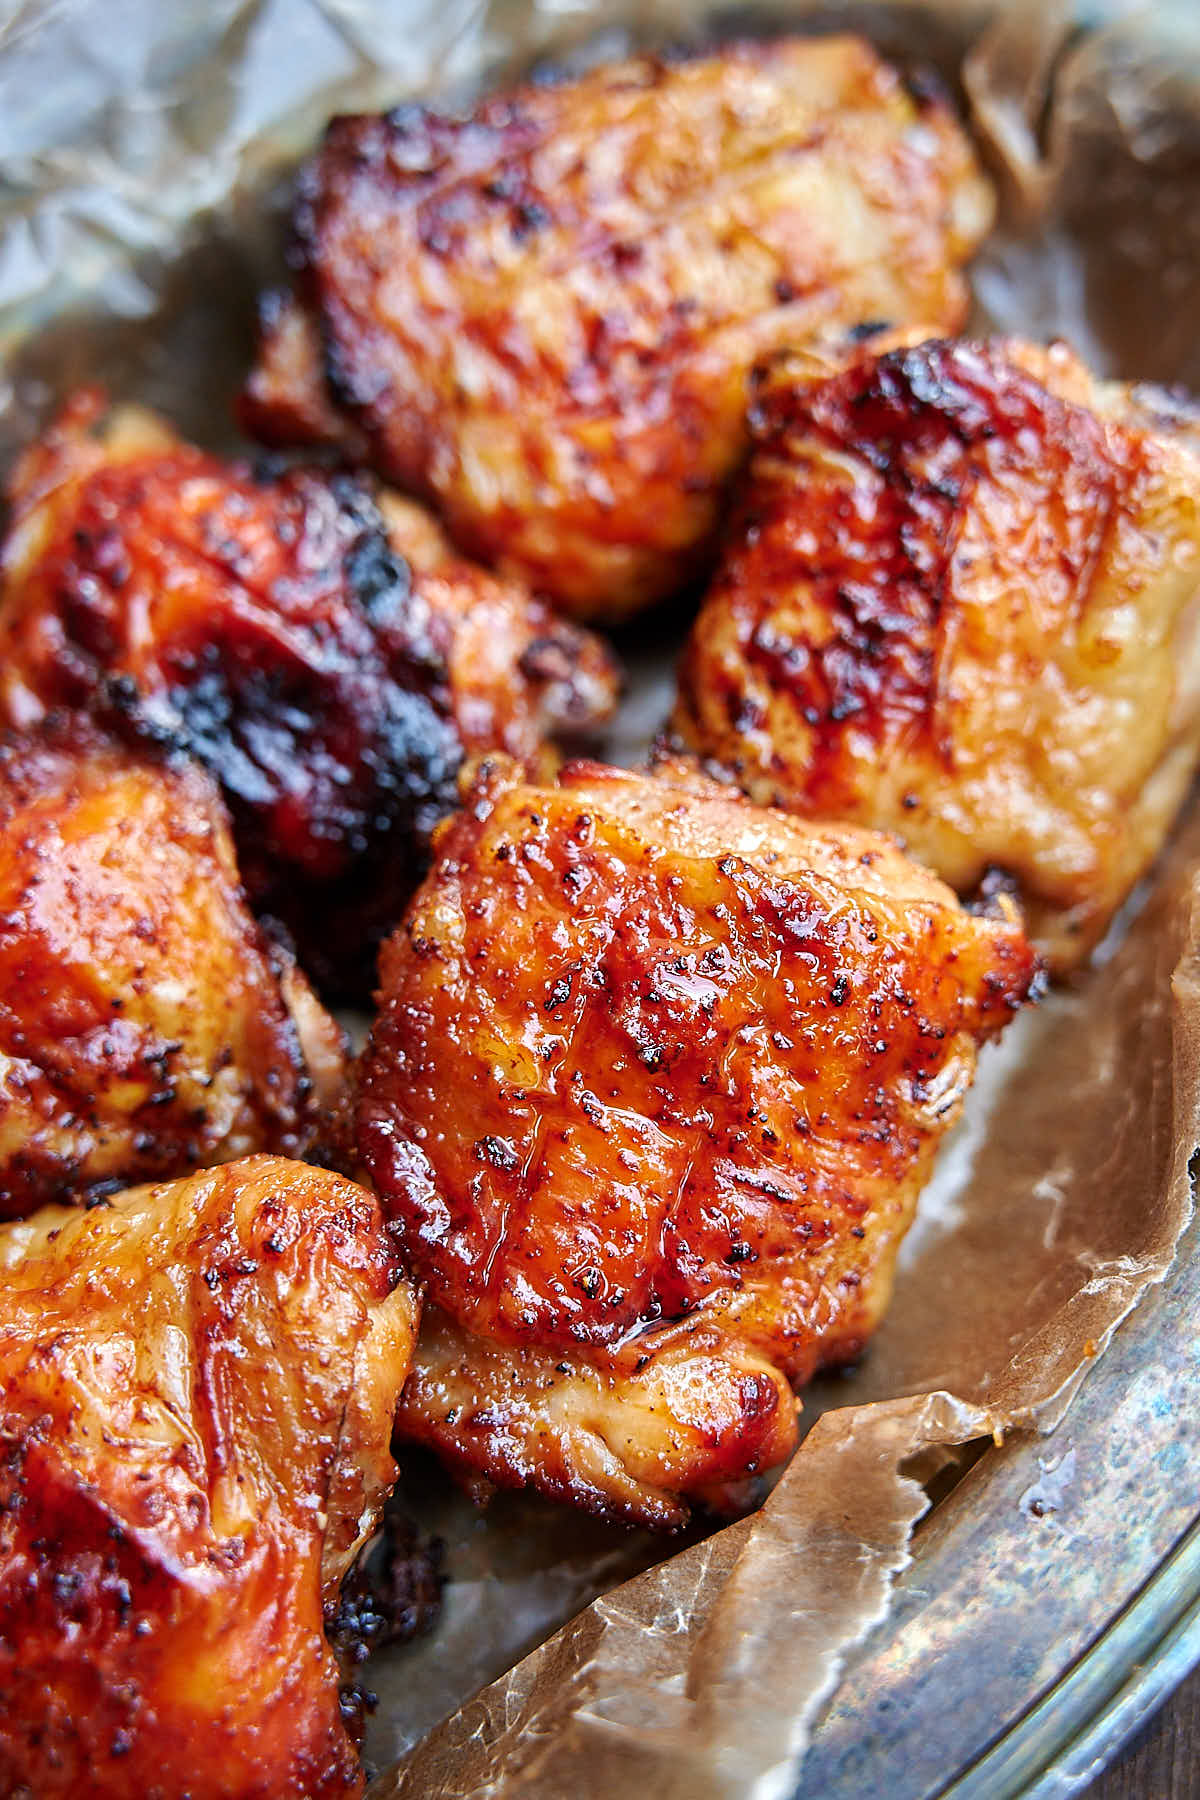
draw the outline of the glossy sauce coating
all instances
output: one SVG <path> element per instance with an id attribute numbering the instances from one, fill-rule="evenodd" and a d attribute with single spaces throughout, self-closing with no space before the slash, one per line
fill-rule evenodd
<path id="1" fill-rule="evenodd" d="M 1051 965 L 1064 970 L 1089 951 L 1161 843 L 1200 759 L 1200 459 L 1194 450 L 1196 425 L 1160 395 L 1098 382 L 1062 347 L 930 341 L 859 360 L 823 381 L 783 358 L 765 376 L 752 417 L 756 445 L 728 542 L 682 661 L 672 746 L 691 749 L 763 803 L 891 830 L 961 892 L 1015 890 Z"/>
<path id="2" fill-rule="evenodd" d="M 50 1799 L 102 1792 L 110 1800 L 329 1800 L 362 1792 L 362 1773 L 340 1716 L 337 1667 L 323 1633 L 323 1613 L 396 1474 L 387 1448 L 394 1400 L 410 1355 L 416 1310 L 408 1287 L 390 1292 L 396 1273 L 375 1200 L 348 1181 L 283 1159 L 257 1157 L 159 1188 L 133 1190 L 86 1214 L 52 1208 L 0 1231 L 4 1305 L 0 1312 L 0 1792 Z"/>
<path id="3" fill-rule="evenodd" d="M 584 730 L 613 706 L 618 677 L 597 640 L 554 619 L 525 593 L 455 558 L 410 506 L 397 505 L 392 540 L 371 495 L 357 480 L 306 469 L 260 476 L 183 444 L 160 422 L 131 408 L 110 415 L 100 394 L 84 391 L 19 463 L 12 481 L 13 523 L 5 546 L 0 614 L 0 707 L 9 722 L 23 725 L 55 705 L 88 706 L 118 730 L 185 749 L 216 774 L 233 813 L 243 877 L 256 906 L 285 920 L 313 971 L 332 987 L 362 994 L 372 982 L 377 937 L 394 922 L 422 866 L 431 825 L 452 803 L 463 754 L 494 745 L 536 758 L 550 730 Z M 415 576 L 401 550 L 410 539 L 419 546 L 424 570 Z"/>
<path id="4" fill-rule="evenodd" d="M 284 950 L 268 941 L 250 914 L 239 884 L 228 818 L 212 780 L 199 767 L 167 767 L 106 740 L 81 718 L 52 717 L 30 731 L 0 740 L 0 1217 L 20 1216 L 51 1200 L 78 1200 L 141 1179 L 160 1178 L 261 1150 L 303 1154 L 344 1085 L 344 1040 Z"/>
<path id="5" fill-rule="evenodd" d="M 929 91 L 915 96 L 861 39 L 735 43 L 687 60 L 631 59 L 561 83 L 525 86 L 483 99 L 467 117 L 407 104 L 388 115 L 336 118 L 302 180 L 295 213 L 296 299 L 267 308 L 263 351 L 242 403 L 244 423 L 271 442 L 342 441 L 390 480 L 437 503 L 457 541 L 584 615 L 623 616 L 682 585 L 706 550 L 727 480 L 743 453 L 747 373 L 763 351 L 884 321 L 960 325 L 967 305 L 960 269 L 991 221 L 991 197 L 949 109 Z"/>
<path id="6" fill-rule="evenodd" d="M 893 1258 L 938 1142 L 972 1078 L 977 1042 L 1002 1030 L 1035 981 L 1035 958 L 1015 922 L 966 915 L 946 888 L 873 833 L 806 825 L 752 807 L 709 783 L 637 776 L 578 763 L 553 787 L 523 785 L 513 771 L 493 766 L 438 837 L 436 865 L 381 955 L 381 1011 L 362 1065 L 357 1147 L 413 1269 L 429 1283 L 430 1296 L 466 1333 L 492 1347 L 581 1358 L 612 1374 L 655 1352 L 655 1328 L 699 1314 L 725 1339 L 795 1382 L 862 1349 L 886 1302 Z"/>

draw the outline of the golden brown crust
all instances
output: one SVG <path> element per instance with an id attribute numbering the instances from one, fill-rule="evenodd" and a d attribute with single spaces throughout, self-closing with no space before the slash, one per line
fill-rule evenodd
<path id="1" fill-rule="evenodd" d="M 886 1301 L 894 1256 L 937 1144 L 971 1080 L 977 1042 L 1000 1031 L 1035 981 L 1036 960 L 1015 923 L 966 915 L 950 891 L 873 833 L 804 824 L 757 809 L 725 791 L 575 763 L 551 787 L 522 784 L 510 769 L 486 769 L 461 814 L 440 829 L 435 867 L 381 956 L 381 1011 L 361 1068 L 357 1149 L 431 1298 L 475 1339 L 550 1363 L 559 1355 L 626 1378 L 625 1350 L 665 1321 L 701 1318 L 728 1343 L 797 1381 L 862 1349 Z M 683 1483 L 724 1478 L 681 1454 Z"/>
<path id="2" fill-rule="evenodd" d="M 5 1303 L 0 1322 L 0 1792 L 34 1792 L 43 1800 L 102 1792 L 113 1800 L 322 1799 L 361 1793 L 362 1775 L 339 1713 L 337 1669 L 322 1629 L 324 1607 L 395 1475 L 388 1449 L 392 1403 L 410 1354 L 416 1310 L 408 1288 L 389 1293 L 395 1272 L 375 1201 L 361 1189 L 323 1171 L 261 1156 L 160 1188 L 135 1190 L 86 1215 L 51 1209 L 0 1232 Z M 361 1382 L 365 1352 L 388 1369 L 388 1385 Z"/>
<path id="3" fill-rule="evenodd" d="M 705 551 L 727 479 L 743 452 L 746 373 L 765 350 L 882 321 L 961 325 L 967 300 L 959 269 L 990 223 L 991 199 L 949 109 L 927 93 L 916 100 L 861 39 L 841 38 L 727 44 L 716 54 L 671 62 L 641 56 L 556 85 L 523 87 L 483 100 L 466 119 L 408 105 L 387 116 L 336 119 L 302 181 L 296 212 L 298 303 L 276 305 L 243 406 L 243 421 L 273 442 L 321 441 L 354 433 L 384 477 L 437 502 L 457 540 L 584 615 L 623 616 L 682 584 Z"/>
<path id="4" fill-rule="evenodd" d="M 0 742 L 0 1217 L 19 1216 L 50 1200 L 77 1200 L 141 1179 L 161 1178 L 261 1150 L 303 1155 L 345 1082 L 344 1040 L 282 948 L 269 944 L 250 914 L 240 888 L 227 815 L 211 779 L 196 767 L 165 767 L 105 740 L 84 719 L 60 716 Z"/>
<path id="5" fill-rule="evenodd" d="M 377 937 L 394 923 L 424 861 L 428 829 L 453 800 L 462 754 L 494 744 L 531 759 L 541 754 L 548 730 L 585 730 L 614 705 L 618 679 L 610 655 L 587 633 L 549 619 L 542 604 L 446 553 L 442 567 L 411 573 L 366 488 L 351 478 L 301 469 L 265 477 L 183 445 L 160 421 L 130 408 L 108 414 L 102 394 L 84 391 L 21 460 L 12 479 L 13 522 L 5 548 L 0 634 L 0 713 L 22 725 L 54 705 L 89 706 L 124 734 L 162 739 L 199 757 L 219 779 L 234 816 L 243 876 L 256 907 L 284 919 L 315 975 L 361 996 L 372 984 Z M 425 538 L 401 506 L 395 538 Z"/>
<path id="6" fill-rule="evenodd" d="M 474 1335 L 436 1307 L 423 1315 L 420 1338 L 397 1414 L 397 1435 L 432 1449 L 469 1484 L 482 1478 L 500 1488 L 534 1486 L 543 1494 L 613 1520 L 670 1531 L 687 1522 L 690 1502 L 706 1501 L 723 1511 L 723 1488 L 775 1468 L 791 1454 L 797 1438 L 797 1407 L 786 1376 L 770 1360 L 700 1316 L 676 1325 L 664 1325 L 597 1359 L 560 1349 L 512 1348 Z"/>
<path id="7" fill-rule="evenodd" d="M 864 354 L 846 372 L 813 382 L 784 358 L 766 374 L 753 417 L 756 446 L 726 550 L 683 657 L 673 739 L 734 779 L 759 802 L 892 830 L 961 892 L 1014 887 L 1054 968 L 1065 969 L 1087 953 L 1160 845 L 1200 756 L 1200 462 L 1169 410 L 1155 413 L 1146 392 L 1097 383 L 1062 346 L 929 342 L 879 356 Z"/>

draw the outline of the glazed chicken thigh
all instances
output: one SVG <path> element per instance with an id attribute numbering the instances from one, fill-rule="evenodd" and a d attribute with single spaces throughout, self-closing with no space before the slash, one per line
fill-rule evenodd
<path id="1" fill-rule="evenodd" d="M 135 1181 L 168 1176 L 263 1149 L 297 1155 L 307 1151 L 344 1084 L 342 1032 L 319 1005 L 286 951 L 268 941 L 248 911 L 238 880 L 228 817 L 212 780 L 197 766 L 166 767 L 104 739 L 86 720 L 53 715 L 34 729 L 0 740 L 0 1218 L 19 1216 L 50 1200 L 83 1199 Z"/>
<path id="2" fill-rule="evenodd" d="M 791 821 L 687 775 L 648 777 L 572 764 L 554 786 L 527 784 L 510 764 L 484 767 L 463 811 L 439 830 L 435 866 L 381 956 L 381 1012 L 364 1057 L 357 1111 L 357 1148 L 407 1258 L 436 1308 L 402 1403 L 399 1428 L 498 1483 L 529 1483 L 614 1515 L 676 1525 L 693 1498 L 779 1462 L 796 1439 L 791 1385 L 861 1352 L 887 1302 L 894 1259 L 937 1146 L 972 1079 L 977 1045 L 1001 1030 L 1037 982 L 1037 962 L 1006 900 L 991 918 L 966 914 L 950 891 L 874 833 Z"/>
<path id="3" fill-rule="evenodd" d="M 0 1793 L 51 1800 L 85 1794 L 124 1800 L 329 1800 L 362 1792 L 362 1770 L 341 1718 L 337 1667 L 323 1632 L 323 1615 L 396 1474 L 388 1449 L 394 1401 L 411 1349 L 416 1309 L 411 1289 L 400 1285 L 375 1200 L 341 1177 L 280 1159 L 259 1156 L 162 1187 L 132 1190 L 87 1213 L 51 1208 L 0 1233 Z"/>
<path id="4" fill-rule="evenodd" d="M 355 478 L 302 469 L 264 474 L 225 464 L 179 441 L 162 422 L 134 408 L 108 412 L 101 394 L 82 392 L 16 467 L 0 600 L 0 717 L 23 726 L 57 705 L 91 708 L 115 730 L 184 749 L 217 775 L 233 815 L 243 878 L 255 906 L 287 923 L 310 970 L 332 988 L 360 997 L 371 987 L 377 938 L 395 922 L 422 866 L 429 828 L 454 801 L 457 770 L 465 754 L 494 747 L 537 761 L 551 732 L 579 733 L 612 710 L 617 690 L 616 667 L 596 638 L 553 617 L 524 591 L 453 556 L 411 503 L 393 503 L 391 539 L 372 494 Z M 411 542 L 420 567 L 404 559 Z"/>
<path id="5" fill-rule="evenodd" d="M 1200 468 L 1196 420 L 1161 393 L 1094 380 L 1065 347 L 933 341 L 859 358 L 847 370 L 817 381 L 785 357 L 767 372 L 753 409 L 754 452 L 731 533 L 682 660 L 670 748 L 691 750 L 762 803 L 888 830 L 963 894 L 1011 887 L 1053 969 L 1065 970 L 1088 953 L 1158 849 L 1200 762 Z"/>
<path id="6" fill-rule="evenodd" d="M 883 322 L 961 326 L 968 297 L 959 269 L 989 226 L 993 204 L 963 134 L 932 90 L 911 90 L 858 38 L 728 44 L 714 54 L 670 61 L 641 56 L 561 82 L 533 84 L 485 98 L 469 115 L 447 116 L 418 105 L 334 121 L 301 183 L 295 214 L 296 296 L 267 303 L 262 357 L 243 398 L 243 422 L 270 443 L 339 442 L 390 480 L 436 503 L 456 540 L 584 616 L 622 617 L 684 583 L 708 545 L 727 480 L 743 454 L 746 374 L 764 351 Z"/>

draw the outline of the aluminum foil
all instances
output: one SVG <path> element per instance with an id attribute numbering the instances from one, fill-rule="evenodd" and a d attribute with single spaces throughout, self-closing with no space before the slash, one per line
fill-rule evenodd
<path id="1" fill-rule="evenodd" d="M 1191 1208 L 1187 1166 L 1200 1136 L 1200 982 L 1197 935 L 1200 809 L 1194 810 L 1084 980 L 1051 998 L 990 1053 L 904 1252 L 893 1310 L 861 1368 L 806 1395 L 804 1445 L 758 1514 L 682 1546 L 600 1526 L 521 1495 L 480 1514 L 425 1464 L 405 1468 L 405 1493 L 424 1524 L 448 1540 L 445 1616 L 432 1637 L 376 1659 L 366 1676 L 381 1698 L 365 1746 L 387 1795 L 598 1799 L 640 1785 L 660 1800 L 770 1799 L 804 1789 L 804 1746 L 850 1652 L 886 1614 L 918 1520 L 953 1476 L 962 1447 L 989 1435 L 1053 1430 L 1118 1325 L 1167 1269 Z M 255 291 L 279 272 L 289 172 L 331 112 L 432 94 L 456 97 L 542 57 L 587 60 L 625 48 L 804 23 L 861 27 L 891 55 L 937 64 L 954 85 L 1001 188 L 1001 226 L 974 268 L 978 326 L 1069 336 L 1098 369 L 1200 387 L 1200 24 L 1187 0 L 1130 17 L 1080 17 L 1060 8 L 959 4 L 714 9 L 680 0 L 611 5 L 595 0 L 188 0 L 46 0 L 0 16 L 0 451 L 11 454 L 77 380 L 104 379 L 116 394 L 161 407 L 196 439 L 221 450 L 235 443 L 228 403 L 250 356 Z M 660 621 L 621 637 L 635 680 L 609 752 L 634 761 L 665 710 L 680 622 Z"/>

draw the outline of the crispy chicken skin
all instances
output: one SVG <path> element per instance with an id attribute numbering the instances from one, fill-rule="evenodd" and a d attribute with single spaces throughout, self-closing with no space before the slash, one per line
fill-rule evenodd
<path id="1" fill-rule="evenodd" d="M 522 576 L 579 615 L 618 618 L 679 587 L 697 567 L 715 525 L 725 484 L 743 453 L 746 374 L 763 351 L 884 321 L 958 328 L 967 308 L 960 268 L 991 222 L 992 199 L 950 110 L 930 91 L 910 91 L 861 39 L 837 38 L 730 44 L 710 55 L 669 62 L 642 56 L 554 85 L 530 85 L 484 99 L 469 116 L 442 116 L 422 106 L 334 120 L 301 182 L 295 217 L 296 296 L 265 307 L 262 355 L 243 396 L 243 422 L 271 443 L 339 440 L 401 486 L 434 501 L 465 549 Z"/>
<path id="2" fill-rule="evenodd" d="M 81 1199 L 134 1181 L 170 1176 L 260 1150 L 303 1154 L 344 1083 L 344 1039 L 284 950 L 270 943 L 251 916 L 239 885 L 228 818 L 212 779 L 195 766 L 165 767 L 103 739 L 85 719 L 60 717 L 0 741 L 0 1218 L 20 1216 L 51 1200 Z"/>
<path id="3" fill-rule="evenodd" d="M 777 1463 L 795 1439 L 791 1383 L 861 1351 L 887 1302 L 893 1260 L 936 1148 L 972 1078 L 977 1042 L 1000 1032 L 1036 981 L 1036 959 L 1011 913 L 976 918 L 886 839 L 851 827 L 814 826 L 754 807 L 713 783 L 665 772 L 656 779 L 579 762 L 551 786 L 530 785 L 499 763 L 483 768 L 462 812 L 439 830 L 435 866 L 381 955 L 381 1010 L 362 1064 L 356 1144 L 408 1260 L 447 1319 L 422 1352 L 402 1405 L 400 1427 L 499 1481 L 527 1482 L 621 1516 L 677 1523 L 690 1496 Z"/>
<path id="4" fill-rule="evenodd" d="M 85 390 L 18 464 L 11 483 L 13 521 L 4 550 L 0 624 L 0 716 L 21 726 L 55 705 L 89 706 L 116 729 L 184 747 L 217 775 L 233 813 L 243 877 L 256 907 L 284 919 L 313 972 L 334 990 L 369 991 L 378 937 L 395 922 L 420 871 L 430 826 L 454 801 L 457 770 L 464 754 L 498 746 L 520 757 L 537 758 L 550 731 L 582 731 L 613 708 L 618 683 L 611 657 L 589 633 L 552 618 L 543 604 L 456 557 L 409 502 L 391 506 L 391 537 L 369 491 L 353 478 L 306 469 L 257 475 L 244 465 L 227 465 L 179 441 L 162 422 L 134 408 L 108 413 L 102 394 Z"/>
<path id="5" fill-rule="evenodd" d="M 789 1381 L 777 1364 L 703 1309 L 691 1318 L 612 1347 L 601 1355 L 497 1343 L 479 1336 L 437 1307 L 428 1307 L 397 1416 L 398 1435 L 433 1449 L 472 1491 L 525 1486 L 615 1521 L 669 1532 L 687 1523 L 690 1502 L 724 1513 L 745 1510 L 761 1493 L 751 1478 L 786 1461 L 797 1440 L 797 1408 Z"/>
<path id="6" fill-rule="evenodd" d="M 277 1158 L 256 1157 L 164 1186 L 132 1190 L 85 1214 L 51 1207 L 0 1234 L 0 1793 L 130 1800 L 318 1800 L 361 1793 L 362 1773 L 340 1716 L 337 1667 L 322 1630 L 324 1612 L 396 1474 L 388 1449 L 394 1397 L 412 1348 L 416 1304 L 407 1285 L 390 1291 L 396 1272 L 375 1200 L 341 1177 Z"/>
<path id="7" fill-rule="evenodd" d="M 767 374 L 752 415 L 756 446 L 730 539 L 682 660 L 673 738 L 734 778 L 758 802 L 891 830 L 962 894 L 1005 884 L 1018 890 L 1032 933 L 1059 972 L 1086 955 L 1159 847 L 1200 760 L 1200 464 L 1190 437 L 1196 421 L 1171 416 L 1165 397 L 1094 380 L 1064 346 L 933 341 L 858 361 L 843 373 L 812 383 L 784 358 Z"/>

